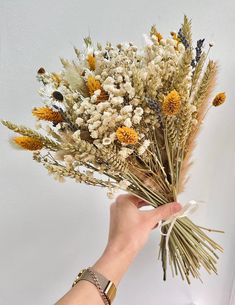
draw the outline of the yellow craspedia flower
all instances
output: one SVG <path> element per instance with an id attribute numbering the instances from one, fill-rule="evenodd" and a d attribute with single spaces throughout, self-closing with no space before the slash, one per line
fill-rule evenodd
<path id="1" fill-rule="evenodd" d="M 38 108 L 35 108 L 32 110 L 32 114 L 40 120 L 44 120 L 49 121 L 56 123 L 60 123 L 60 122 L 64 121 L 64 120 L 60 112 L 56 111 L 54 111 L 48 107 L 42 107 Z"/>
<path id="2" fill-rule="evenodd" d="M 87 58 L 87 62 L 89 66 L 90 70 L 93 70 L 94 71 L 96 67 L 96 59 L 94 55 L 92 54 L 88 54 Z"/>
<path id="3" fill-rule="evenodd" d="M 165 98 L 162 105 L 162 110 L 164 114 L 169 116 L 174 115 L 175 115 L 179 112 L 181 105 L 181 101 L 179 93 L 175 90 L 174 90 L 170 92 Z"/>
<path id="4" fill-rule="evenodd" d="M 118 139 L 121 143 L 128 144 L 136 144 L 138 141 L 138 135 L 136 131 L 132 128 L 131 128 L 124 126 L 123 127 L 119 127 L 116 131 L 116 135 Z"/>
<path id="5" fill-rule="evenodd" d="M 87 79 L 87 86 L 90 96 L 92 96 L 96 90 L 100 90 L 101 92 L 100 94 L 97 98 L 98 101 L 106 100 L 108 99 L 108 95 L 103 88 L 99 80 L 96 80 L 94 76 L 90 75 Z"/>
<path id="6" fill-rule="evenodd" d="M 225 102 L 226 96 L 225 92 L 221 92 L 217 94 L 213 100 L 213 103 L 212 101 L 213 106 L 217 106 L 215 107 L 219 106 Z"/>
<path id="7" fill-rule="evenodd" d="M 19 147 L 24 149 L 27 150 L 33 151 L 42 149 L 44 145 L 43 144 L 41 141 L 35 138 L 26 136 L 18 136 L 20 137 L 16 137 L 12 138 L 13 145 L 14 144 L 15 144 Z"/>

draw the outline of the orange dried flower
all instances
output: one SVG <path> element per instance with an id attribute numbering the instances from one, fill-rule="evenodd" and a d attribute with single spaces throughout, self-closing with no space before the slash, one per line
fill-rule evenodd
<path id="1" fill-rule="evenodd" d="M 33 151 L 42 149 L 44 145 L 43 144 L 41 141 L 36 138 L 25 136 L 19 136 L 21 137 L 16 137 L 12 138 L 12 142 L 17 145 L 17 146 L 26 150 L 28 150 Z"/>
<path id="2" fill-rule="evenodd" d="M 131 128 L 124 126 L 123 127 L 119 127 L 116 132 L 116 135 L 118 139 L 121 143 L 128 144 L 136 144 L 138 141 L 138 135 L 136 131 L 132 128 Z"/>
<path id="3" fill-rule="evenodd" d="M 170 92 L 165 98 L 162 105 L 162 110 L 164 114 L 169 116 L 174 115 L 175 115 L 179 112 L 181 105 L 181 103 L 180 96 L 176 90 L 174 90 Z"/>
<path id="4" fill-rule="evenodd" d="M 41 107 L 39 108 L 35 108 L 32 110 L 32 114 L 40 120 L 44 120 L 49 121 L 56 123 L 60 123 L 60 122 L 64 121 L 64 120 L 60 112 L 54 111 L 48 107 Z"/>
<path id="5" fill-rule="evenodd" d="M 89 76 L 87 80 L 87 86 L 90 96 L 92 96 L 96 90 L 101 90 L 101 92 L 97 99 L 99 101 L 107 100 L 108 99 L 108 95 L 106 91 L 103 88 L 99 80 L 96 80 L 94 76 Z"/>
<path id="6" fill-rule="evenodd" d="M 94 55 L 95 54 L 88 54 L 87 59 L 87 60 L 90 70 L 93 70 L 94 71 L 96 67 L 96 59 Z"/>
<path id="7" fill-rule="evenodd" d="M 225 92 L 221 92 L 217 94 L 213 100 L 212 104 L 216 107 L 221 105 L 225 102 L 226 96 Z"/>

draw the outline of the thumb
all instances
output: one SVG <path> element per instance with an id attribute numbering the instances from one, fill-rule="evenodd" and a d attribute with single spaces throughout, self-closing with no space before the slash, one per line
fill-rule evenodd
<path id="1" fill-rule="evenodd" d="M 156 226 L 156 225 L 159 221 L 168 219 L 171 216 L 180 211 L 182 207 L 179 203 L 175 202 L 171 202 L 173 203 L 168 203 L 161 206 L 148 211 L 143 211 L 143 212 L 145 215 L 145 217 L 149 218 L 151 225 Z"/>

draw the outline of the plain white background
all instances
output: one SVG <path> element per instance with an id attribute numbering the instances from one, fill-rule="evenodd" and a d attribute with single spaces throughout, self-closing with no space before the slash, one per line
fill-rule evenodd
<path id="1" fill-rule="evenodd" d="M 211 234 L 225 249 L 225 253 L 221 255 L 218 267 L 219 275 L 210 276 L 202 272 L 204 283 L 193 281 L 190 287 L 179 278 L 172 279 L 170 273 L 167 282 L 163 282 L 160 263 L 157 259 L 159 238 L 157 229 L 152 233 L 148 243 L 138 256 L 121 283 L 114 304 L 119 305 L 232 305 L 232 297 L 234 274 L 234 252 L 235 248 L 234 217 L 235 213 L 234 192 L 235 169 L 234 154 L 235 143 L 234 138 L 234 93 L 235 63 L 234 50 L 235 24 L 234 20 L 235 2 L 231 0 L 165 1 L 133 1 L 121 0 L 117 1 L 43 0 L 39 1 L 25 0 L 0 0 L 0 117 L 33 127 L 34 121 L 31 116 L 31 108 L 41 105 L 37 90 L 39 85 L 35 78 L 37 69 L 42 66 L 51 71 L 58 71 L 61 67 L 59 57 L 73 59 L 73 46 L 82 47 L 82 38 L 90 34 L 95 41 L 106 42 L 132 41 L 137 44 L 143 43 L 142 34 L 148 32 L 151 25 L 155 23 L 164 36 L 179 28 L 185 12 L 193 21 L 193 33 L 195 41 L 200 38 L 206 38 L 207 42 L 214 41 L 215 45 L 211 52 L 210 57 L 220 61 L 217 91 L 226 91 L 228 96 L 227 103 L 220 108 L 211 110 L 199 139 L 199 144 L 194 154 L 195 164 L 191 172 L 192 177 L 185 192 L 180 198 L 181 202 L 193 199 L 205 200 L 200 210 L 193 218 L 198 224 L 225 230 L 225 235 Z M 0 127 L 0 294 L 0 304 L 9 305 L 43 305 L 52 304 L 67 291 L 78 271 L 94 262 L 102 252 L 106 242 L 108 230 L 110 201 L 107 199 L 105 190 L 77 184 L 71 180 L 62 185 L 53 180 L 39 164 L 32 162 L 31 153 L 13 150 L 7 142 L 11 134 L 6 128 Z"/>

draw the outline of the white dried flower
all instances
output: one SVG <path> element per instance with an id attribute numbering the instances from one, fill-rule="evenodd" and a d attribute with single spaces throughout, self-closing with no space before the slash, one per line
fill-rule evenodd
<path id="1" fill-rule="evenodd" d="M 130 118 L 127 118 L 124 122 L 124 124 L 125 126 L 130 128 L 132 126 L 132 122 L 131 122 Z"/>
<path id="2" fill-rule="evenodd" d="M 75 122 L 77 122 L 75 123 L 79 126 L 81 126 L 84 121 L 83 118 L 79 117 L 78 117 Z"/>
<path id="3" fill-rule="evenodd" d="M 138 107 L 134 110 L 134 113 L 139 116 L 142 116 L 143 112 L 144 112 L 143 109 L 144 108 Z"/>
<path id="4" fill-rule="evenodd" d="M 121 157 L 125 159 L 134 152 L 132 151 L 134 150 L 124 147 L 122 147 L 118 153 Z"/>
<path id="5" fill-rule="evenodd" d="M 117 67 L 115 71 L 118 73 L 123 73 L 123 68 L 121 67 Z"/>
<path id="6" fill-rule="evenodd" d="M 72 136 L 72 137 L 75 141 L 80 138 L 80 130 L 78 130 L 74 132 Z"/>
<path id="7" fill-rule="evenodd" d="M 142 145 L 138 148 L 138 154 L 141 155 L 144 153 L 150 144 L 150 140 L 145 140 Z"/>
<path id="8" fill-rule="evenodd" d="M 135 124 L 139 124 L 142 118 L 141 116 L 136 115 L 135 114 L 132 118 L 133 123 Z"/>
<path id="9" fill-rule="evenodd" d="M 104 80 L 104 81 L 102 85 L 105 86 L 103 85 L 108 85 L 116 83 L 115 82 L 114 78 L 113 78 L 109 76 Z"/>
<path id="10" fill-rule="evenodd" d="M 126 114 L 131 113 L 133 109 L 132 105 L 127 105 L 125 106 L 121 109 L 120 114 Z"/>
<path id="11" fill-rule="evenodd" d="M 130 103 L 132 105 L 136 106 L 140 104 L 141 102 L 139 99 L 135 98 L 131 100 Z"/>
<path id="12" fill-rule="evenodd" d="M 102 112 L 102 111 L 110 106 L 110 103 L 106 101 L 107 102 L 100 102 L 100 103 L 96 105 L 96 108 L 98 112 Z"/>
<path id="13" fill-rule="evenodd" d="M 78 104 L 74 104 L 72 108 L 74 109 L 72 110 L 77 110 L 78 108 Z"/>
<path id="14" fill-rule="evenodd" d="M 90 132 L 91 131 L 98 128 L 101 124 L 101 121 L 96 121 L 92 124 L 88 124 L 88 128 Z"/>
<path id="15" fill-rule="evenodd" d="M 112 141 L 109 137 L 107 137 L 103 139 L 102 142 L 103 145 L 110 145 Z"/>
<path id="16" fill-rule="evenodd" d="M 119 96 L 115 97 L 113 97 L 111 101 L 111 102 L 114 106 L 122 104 L 124 101 L 123 97 Z"/>
<path id="17" fill-rule="evenodd" d="M 95 139 L 98 138 L 98 131 L 97 130 L 93 130 L 90 135 L 91 137 Z"/>
<path id="18" fill-rule="evenodd" d="M 101 91 L 102 90 L 98 89 L 94 92 L 94 95 L 98 97 L 101 93 Z"/>
<path id="19" fill-rule="evenodd" d="M 151 40 L 147 34 L 145 34 L 143 35 L 146 45 L 148 46 L 152 46 L 153 45 L 153 41 Z"/>
<path id="20" fill-rule="evenodd" d="M 129 186 L 130 185 L 132 184 L 127 180 L 123 179 L 125 180 L 121 180 L 118 185 L 119 185 L 120 189 L 126 190 Z"/>

